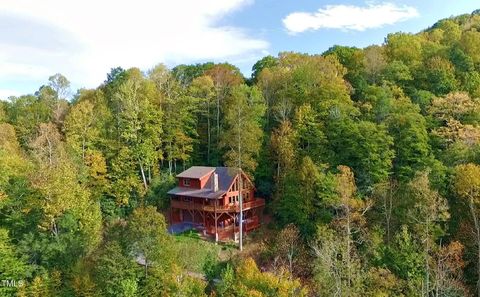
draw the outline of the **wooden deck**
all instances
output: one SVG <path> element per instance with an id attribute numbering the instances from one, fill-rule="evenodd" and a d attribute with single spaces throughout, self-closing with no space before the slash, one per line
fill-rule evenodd
<path id="1" fill-rule="evenodd" d="M 212 205 L 206 205 L 192 202 L 180 201 L 172 199 L 171 202 L 171 207 L 173 208 L 191 210 L 195 210 L 220 213 L 225 212 L 240 212 L 240 204 L 228 205 L 222 205 L 216 207 Z M 247 202 L 243 203 L 243 211 L 248 210 L 253 208 L 265 206 L 265 200 L 260 198 L 255 198 L 254 200 Z"/>
<path id="2" fill-rule="evenodd" d="M 220 227 L 217 229 L 218 235 L 219 240 L 232 239 L 233 239 L 233 237 L 234 233 L 238 233 L 240 230 L 239 226 L 230 225 L 225 227 L 220 228 Z M 243 227 L 244 232 L 249 232 L 259 227 L 260 227 L 260 221 L 258 216 L 256 216 L 250 219 L 249 219 L 244 222 Z M 205 229 L 207 234 L 215 236 L 215 226 L 211 226 Z"/>

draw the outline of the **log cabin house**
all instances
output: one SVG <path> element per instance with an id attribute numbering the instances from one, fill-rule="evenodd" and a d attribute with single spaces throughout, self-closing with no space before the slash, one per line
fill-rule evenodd
<path id="1" fill-rule="evenodd" d="M 237 240 L 239 231 L 240 205 L 239 206 L 240 172 L 237 168 L 221 167 L 210 167 L 194 166 L 177 175 L 177 186 L 168 192 L 170 199 L 170 224 L 188 223 L 193 225 L 207 235 L 214 237 L 216 241 L 232 239 Z M 241 172 L 243 208 L 243 229 L 245 233 L 258 228 L 261 223 L 261 217 L 266 200 L 254 196 L 255 188 L 248 176 Z"/>

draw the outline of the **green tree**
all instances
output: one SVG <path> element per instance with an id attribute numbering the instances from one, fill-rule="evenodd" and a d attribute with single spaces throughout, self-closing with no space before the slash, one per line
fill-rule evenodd
<path id="1" fill-rule="evenodd" d="M 90 101 L 84 100 L 73 106 L 66 118 L 64 126 L 65 126 L 65 133 L 67 138 L 67 142 L 85 161 L 85 156 L 87 149 L 92 148 L 93 143 L 99 135 L 99 130 L 95 123 L 97 119 L 94 109 L 96 107 Z"/>
<path id="2" fill-rule="evenodd" d="M 197 136 L 197 132 L 195 128 L 197 123 L 197 98 L 189 96 L 185 92 L 174 78 L 170 72 L 161 65 L 153 69 L 150 74 L 151 79 L 153 79 L 158 90 L 163 96 L 162 106 L 163 114 L 163 150 L 165 154 L 165 158 L 168 162 L 169 170 L 170 174 L 176 169 L 177 161 L 182 161 L 183 169 L 186 170 L 186 162 L 190 159 L 194 142 Z"/>
<path id="3" fill-rule="evenodd" d="M 294 166 L 296 150 L 296 134 L 292 127 L 291 123 L 288 121 L 286 121 L 281 123 L 279 127 L 274 130 L 271 135 L 270 145 L 273 152 L 272 154 L 276 162 L 276 173 L 277 185 L 282 185 L 285 177 L 289 169 Z"/>
<path id="4" fill-rule="evenodd" d="M 395 33 L 393 34 L 388 34 L 386 41 L 386 51 L 389 61 L 395 61 L 395 60 L 403 62 L 406 66 L 412 67 L 416 66 L 421 60 L 421 53 L 422 47 L 421 38 L 412 34 L 402 33 Z"/>
<path id="5" fill-rule="evenodd" d="M 7 285 L 4 283 L 0 286 L 0 293 L 4 296 L 8 296 L 13 295 L 17 290 L 17 286 L 26 280 L 29 275 L 29 269 L 24 260 L 17 252 L 8 235 L 8 231 L 2 228 L 0 231 L 0 274 L 2 277 L 2 282 L 12 282 L 12 286 Z"/>
<path id="6" fill-rule="evenodd" d="M 122 103 L 123 111 L 121 119 L 122 128 L 121 138 L 125 143 L 133 146 L 133 151 L 134 155 L 138 161 L 144 185 L 147 185 L 144 166 L 154 166 L 156 158 L 156 150 L 160 144 L 161 126 L 161 115 L 159 110 L 155 108 L 154 100 L 155 96 L 153 85 L 146 81 L 132 70 L 132 78 L 128 80 L 121 86 L 119 91 L 115 97 Z"/>
<path id="7" fill-rule="evenodd" d="M 213 80 L 208 76 L 201 76 L 193 80 L 188 90 L 189 95 L 196 99 L 200 106 L 198 111 L 197 128 L 198 141 L 196 142 L 197 146 L 194 150 L 198 156 L 199 154 L 202 162 L 206 162 L 206 164 L 211 164 L 211 158 L 213 149 L 212 144 L 212 125 L 213 119 L 212 106 L 214 105 L 215 89 Z"/>
<path id="8" fill-rule="evenodd" d="M 257 82 L 259 75 L 264 69 L 276 66 L 278 65 L 278 59 L 270 55 L 264 57 L 255 63 L 252 67 L 252 78 L 253 82 Z"/>
<path id="9" fill-rule="evenodd" d="M 116 296 L 131 297 L 136 296 L 137 290 L 137 277 L 135 269 L 136 265 L 134 259 L 125 254 L 120 245 L 116 241 L 107 242 L 101 249 L 97 259 L 95 260 L 94 274 L 97 285 L 105 296 Z"/>
<path id="10" fill-rule="evenodd" d="M 424 70 L 423 74 L 426 85 L 421 88 L 431 90 L 434 94 L 439 95 L 444 95 L 456 90 L 458 83 L 455 76 L 455 71 L 453 66 L 448 60 L 438 57 L 433 57 L 427 61 Z"/>
<path id="11" fill-rule="evenodd" d="M 480 32 L 474 29 L 471 30 L 463 32 L 459 43 L 463 51 L 472 58 L 474 63 L 476 64 L 480 63 Z"/>
<path id="12" fill-rule="evenodd" d="M 309 157 L 303 157 L 297 166 L 288 171 L 283 188 L 278 196 L 275 202 L 275 214 L 281 225 L 285 226 L 291 223 L 297 225 L 304 236 L 311 237 L 315 232 L 316 224 L 327 221 L 332 218 L 328 211 L 328 207 L 332 205 L 336 198 L 336 185 L 334 176 L 321 167 L 316 165 Z"/>
<path id="13" fill-rule="evenodd" d="M 416 171 L 420 171 L 426 168 L 431 162 L 431 152 L 425 118 L 419 112 L 418 106 L 412 104 L 408 98 L 400 98 L 394 101 L 391 112 L 386 120 L 389 132 L 394 140 L 394 145 L 395 157 L 393 163 L 394 173 L 400 180 L 412 178 Z"/>
<path id="14" fill-rule="evenodd" d="M 217 149 L 221 148 L 221 136 L 223 134 L 223 117 L 225 102 L 231 95 L 232 88 L 239 86 L 244 82 L 243 76 L 238 68 L 228 63 L 222 63 L 214 66 L 206 71 L 205 75 L 211 77 L 215 87 L 215 110 L 214 114 L 215 124 L 215 139 Z M 217 150 L 215 165 L 220 164 L 221 153 Z"/>
<path id="15" fill-rule="evenodd" d="M 161 214 L 157 212 L 155 207 L 150 206 L 143 208 L 138 208 L 134 210 L 129 220 L 126 232 L 126 236 L 128 243 L 130 253 L 134 256 L 136 260 L 144 266 L 144 272 L 145 278 L 147 278 L 149 269 L 154 266 L 158 266 L 171 265 L 170 263 L 173 259 L 170 258 L 171 253 L 170 246 L 170 236 L 167 232 L 165 218 Z"/>
<path id="16" fill-rule="evenodd" d="M 425 271 L 424 272 L 425 264 L 425 260 L 422 248 L 415 240 L 406 226 L 403 226 L 400 232 L 396 234 L 392 243 L 391 247 L 387 248 L 384 261 L 387 267 L 400 278 L 406 281 L 406 287 L 405 289 L 407 296 L 421 296 L 419 288 L 421 288 L 422 280 L 424 279 Z"/>
<path id="17" fill-rule="evenodd" d="M 446 199 L 439 195 L 437 191 L 431 189 L 428 172 L 417 172 L 414 179 L 408 183 L 407 190 L 409 194 L 415 202 L 413 207 L 410 211 L 410 215 L 413 220 L 414 224 L 412 229 L 415 230 L 419 240 L 422 244 L 424 251 L 425 269 L 424 288 L 428 295 L 434 286 L 431 283 L 432 273 L 430 268 L 431 264 L 432 251 L 435 249 L 436 241 L 443 233 L 441 223 L 447 221 L 450 216 Z"/>
<path id="18" fill-rule="evenodd" d="M 261 95 L 257 88 L 250 88 L 245 85 L 242 85 L 233 89 L 226 106 L 224 121 L 225 121 L 226 129 L 223 134 L 221 145 L 226 151 L 224 155 L 225 165 L 232 167 L 238 167 L 240 163 L 243 170 L 251 175 L 257 166 L 257 158 L 260 151 L 261 142 L 259 140 L 262 136 L 261 121 L 264 111 L 264 107 Z"/>

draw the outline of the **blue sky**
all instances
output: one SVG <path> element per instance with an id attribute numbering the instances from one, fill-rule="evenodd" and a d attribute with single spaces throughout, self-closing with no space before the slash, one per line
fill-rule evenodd
<path id="1" fill-rule="evenodd" d="M 82 87 L 94 88 L 102 82 L 110 68 L 120 66 L 126 68 L 136 66 L 146 70 L 161 62 L 171 67 L 177 64 L 211 61 L 219 62 L 228 61 L 237 65 L 247 77 L 254 62 L 268 54 L 276 55 L 279 51 L 293 51 L 309 53 L 321 53 L 334 44 L 363 47 L 373 44 L 381 44 L 388 33 L 401 31 L 406 32 L 417 32 L 431 25 L 439 19 L 470 12 L 480 7 L 480 3 L 472 0 L 440 1 L 427 0 L 377 1 L 251 0 L 178 0 L 174 1 L 132 0 L 69 0 L 1 0 L 0 5 L 0 98 L 34 92 L 41 85 L 47 82 L 49 76 L 59 72 L 65 75 L 72 83 L 72 90 Z"/>

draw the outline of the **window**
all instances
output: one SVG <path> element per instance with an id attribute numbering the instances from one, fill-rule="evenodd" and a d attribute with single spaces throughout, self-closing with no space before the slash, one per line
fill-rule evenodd
<path id="1" fill-rule="evenodd" d="M 235 196 L 230 196 L 229 199 L 229 203 L 231 204 L 238 203 L 239 200 L 239 196 L 237 195 Z"/>
<path id="2" fill-rule="evenodd" d="M 190 179 L 186 178 L 184 178 L 183 181 L 183 185 L 186 186 L 190 186 Z"/>

